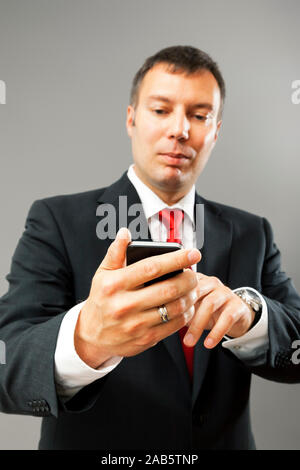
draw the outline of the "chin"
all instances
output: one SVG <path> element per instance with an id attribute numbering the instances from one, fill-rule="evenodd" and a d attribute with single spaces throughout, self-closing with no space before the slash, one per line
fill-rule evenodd
<path id="1" fill-rule="evenodd" d="M 166 167 L 164 173 L 166 181 L 167 180 L 180 183 L 183 184 L 188 178 L 188 174 L 185 172 L 180 168 L 173 166 L 168 166 L 170 167 Z"/>
<path id="2" fill-rule="evenodd" d="M 180 170 L 177 169 L 178 171 L 173 171 L 176 170 L 176 169 L 172 168 L 172 171 L 169 171 L 168 174 L 165 174 L 164 177 L 160 177 L 159 181 L 159 185 L 162 190 L 171 191 L 176 191 L 182 189 L 186 184 L 186 179 Z"/>

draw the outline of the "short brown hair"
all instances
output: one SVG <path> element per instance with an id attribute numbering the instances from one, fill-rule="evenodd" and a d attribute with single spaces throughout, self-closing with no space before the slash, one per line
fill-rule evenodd
<path id="1" fill-rule="evenodd" d="M 223 109 L 225 97 L 225 82 L 217 64 L 207 53 L 197 48 L 190 46 L 173 46 L 163 49 L 146 59 L 143 65 L 137 72 L 134 77 L 132 84 L 130 96 L 130 103 L 133 107 L 137 107 L 140 86 L 144 77 L 149 70 L 159 63 L 165 63 L 169 65 L 169 70 L 173 73 L 183 71 L 190 74 L 203 70 L 207 70 L 211 72 L 217 81 L 220 91 L 221 99 L 221 103 L 218 117 L 221 117 Z"/>

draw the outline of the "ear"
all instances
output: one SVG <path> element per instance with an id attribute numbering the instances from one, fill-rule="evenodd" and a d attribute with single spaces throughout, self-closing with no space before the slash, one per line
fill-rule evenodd
<path id="1" fill-rule="evenodd" d="M 129 105 L 127 108 L 127 113 L 126 124 L 127 132 L 130 138 L 131 136 L 132 138 L 132 129 L 135 124 L 134 120 L 135 118 L 135 109 L 132 107 L 134 106 Z"/>
<path id="2" fill-rule="evenodd" d="M 214 139 L 214 143 L 216 143 L 220 129 L 222 122 L 222 120 L 221 120 L 219 121 L 218 121 L 215 134 Z"/>
<path id="3" fill-rule="evenodd" d="M 221 120 L 217 122 L 217 124 L 214 135 L 213 140 L 211 144 L 211 151 L 214 148 L 217 140 L 220 129 L 222 122 Z"/>

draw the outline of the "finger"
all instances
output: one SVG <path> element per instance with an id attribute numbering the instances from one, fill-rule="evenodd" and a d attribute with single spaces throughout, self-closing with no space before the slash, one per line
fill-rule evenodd
<path id="1" fill-rule="evenodd" d="M 194 346 L 199 339 L 203 332 L 203 331 L 208 325 L 213 314 L 217 311 L 230 299 L 231 295 L 231 290 L 225 287 L 214 290 L 209 294 L 201 301 L 200 306 L 196 312 L 192 322 L 184 338 L 184 343 L 188 346 Z"/>
<path id="2" fill-rule="evenodd" d="M 184 315 L 194 304 L 196 300 L 196 291 L 192 289 L 188 294 L 183 296 L 176 300 L 171 302 L 164 305 L 167 311 L 169 321 L 173 320 Z M 152 327 L 158 325 L 162 322 L 161 316 L 158 307 L 156 307 L 145 311 L 142 314 L 142 318 L 145 322 L 145 327 Z"/>
<path id="3" fill-rule="evenodd" d="M 195 249 L 189 250 L 181 249 L 177 251 L 156 256 L 152 256 L 143 260 L 139 261 L 124 268 L 124 272 L 125 276 L 124 281 L 124 289 L 131 290 L 151 280 L 168 273 L 187 268 L 192 264 L 198 263 L 200 261 L 201 257 L 199 250 Z"/>
<path id="4" fill-rule="evenodd" d="M 164 323 L 162 321 L 157 325 L 150 329 L 148 336 L 150 340 L 156 343 L 169 336 L 179 330 L 184 326 L 190 321 L 194 314 L 194 305 L 184 313 L 184 314 Z"/>
<path id="5" fill-rule="evenodd" d="M 159 314 L 157 308 L 155 312 L 151 312 L 151 314 L 154 313 L 154 321 L 157 323 L 153 326 L 149 326 L 148 323 L 149 319 L 146 319 L 145 323 L 142 318 L 139 325 L 131 323 L 131 333 L 130 338 L 124 343 L 131 343 L 134 335 L 134 341 L 138 347 L 140 345 L 142 351 L 149 347 L 153 346 L 164 338 L 175 332 L 185 325 L 192 317 L 194 314 L 194 306 L 192 305 L 188 310 L 181 315 L 179 315 L 169 321 L 163 322 Z M 130 323 L 127 327 L 127 331 L 130 327 Z"/>
<path id="6" fill-rule="evenodd" d="M 210 276 L 206 276 L 201 274 L 201 278 L 198 273 L 196 273 L 198 281 L 197 291 L 198 295 L 198 299 L 200 300 L 203 298 L 212 291 L 217 288 L 223 285 L 219 279 L 215 277 Z"/>
<path id="7" fill-rule="evenodd" d="M 179 299 L 197 287 L 197 280 L 194 273 L 190 270 L 184 272 L 179 274 L 174 277 L 151 285 L 140 289 L 128 292 L 129 296 L 129 303 L 133 306 L 133 311 L 142 311 L 150 309 L 154 307 L 156 308 L 163 304 L 165 305 Z"/>
<path id="8" fill-rule="evenodd" d="M 239 319 L 241 315 L 238 309 L 234 307 L 234 304 L 230 303 L 223 311 L 215 325 L 206 338 L 204 342 L 204 346 L 210 349 L 216 346 L 222 339 L 227 332 L 229 332 L 232 327 Z"/>
<path id="9" fill-rule="evenodd" d="M 179 316 L 180 316 L 186 312 L 193 306 L 195 306 L 195 302 L 197 301 L 197 294 L 195 289 L 194 289 L 190 291 L 185 295 L 171 302 L 166 305 L 168 312 L 170 311 L 170 313 L 169 318 L 173 319 Z"/>
<path id="10" fill-rule="evenodd" d="M 217 322 L 212 318 L 214 317 L 211 317 L 208 323 L 205 328 L 207 330 L 211 330 L 215 324 Z"/>
<path id="11" fill-rule="evenodd" d="M 115 240 L 111 244 L 107 251 L 106 255 L 99 267 L 97 272 L 104 270 L 113 270 L 121 268 L 125 266 L 127 246 L 131 240 L 131 236 L 130 232 L 127 228 L 123 227 L 118 232 Z"/>

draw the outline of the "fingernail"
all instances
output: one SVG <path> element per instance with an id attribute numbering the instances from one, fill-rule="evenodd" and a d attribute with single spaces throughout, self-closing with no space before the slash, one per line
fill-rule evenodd
<path id="1" fill-rule="evenodd" d="M 188 257 L 188 258 L 192 265 L 193 264 L 194 264 L 200 259 L 199 252 L 197 249 L 193 249 L 189 252 Z"/>
<path id="2" fill-rule="evenodd" d="M 122 227 L 122 229 L 121 227 L 117 233 L 116 238 L 117 239 L 128 239 L 128 237 L 131 241 L 131 236 L 130 232 L 126 227 Z"/>
<path id="3" fill-rule="evenodd" d="M 211 338 L 207 338 L 205 341 L 204 345 L 209 348 L 211 348 L 213 346 L 214 342 L 215 341 Z"/>
<path id="4" fill-rule="evenodd" d="M 194 338 L 192 334 L 190 333 L 186 335 L 184 339 L 184 343 L 188 346 L 193 346 L 194 340 Z"/>

